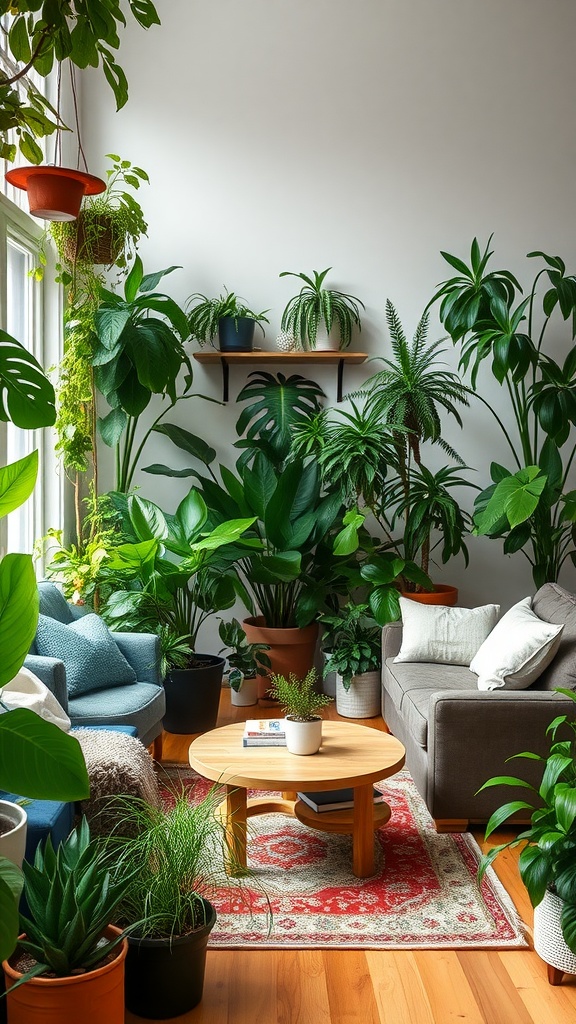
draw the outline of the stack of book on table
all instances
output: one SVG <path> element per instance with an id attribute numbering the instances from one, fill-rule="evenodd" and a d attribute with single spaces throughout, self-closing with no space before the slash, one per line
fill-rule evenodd
<path id="1" fill-rule="evenodd" d="M 243 738 L 243 747 L 260 746 L 286 746 L 285 724 L 283 719 L 271 719 L 267 720 L 246 720 Z"/>
<path id="2" fill-rule="evenodd" d="M 345 789 L 316 792 L 298 792 L 297 797 L 318 813 L 349 809 L 353 807 L 354 801 L 354 791 L 350 788 Z M 374 804 L 384 803 L 384 795 L 374 788 L 373 793 Z"/>

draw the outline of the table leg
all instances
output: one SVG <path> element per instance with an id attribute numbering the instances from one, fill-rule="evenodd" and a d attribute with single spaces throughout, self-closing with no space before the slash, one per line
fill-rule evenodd
<path id="1" fill-rule="evenodd" d="M 295 802 L 297 798 L 297 791 L 282 791 L 282 797 L 284 800 L 291 801 Z"/>
<path id="2" fill-rule="evenodd" d="M 240 875 L 246 872 L 247 866 L 247 790 L 236 786 L 225 786 L 226 796 L 226 842 L 229 854 L 226 866 L 227 873 L 231 875 Z"/>
<path id="3" fill-rule="evenodd" d="M 374 846 L 374 824 L 373 785 L 355 786 L 354 791 L 353 824 L 352 838 L 353 846 L 353 873 L 358 877 L 363 878 L 372 875 L 375 869 Z"/>

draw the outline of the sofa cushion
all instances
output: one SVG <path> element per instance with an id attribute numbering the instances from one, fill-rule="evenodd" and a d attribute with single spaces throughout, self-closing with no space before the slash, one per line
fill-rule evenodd
<path id="1" fill-rule="evenodd" d="M 105 721 L 108 725 L 125 724 L 136 726 L 139 737 L 144 738 L 163 717 L 165 710 L 165 693 L 163 687 L 152 683 L 139 682 L 135 685 L 129 685 L 82 694 L 69 701 L 69 713 L 74 726 L 98 725 Z"/>
<path id="2" fill-rule="evenodd" d="M 442 691 L 456 691 L 477 690 L 477 678 L 468 668 L 461 666 L 426 664 L 422 663 L 395 663 L 390 658 L 384 666 L 384 686 L 397 711 L 404 719 L 407 727 L 416 742 L 425 749 L 427 747 L 429 702 L 432 694 Z"/>
<path id="3" fill-rule="evenodd" d="M 53 583 L 43 581 L 38 584 L 39 602 L 39 609 L 41 614 L 67 624 L 73 621 L 74 617 L 70 606 L 61 592 Z"/>
<path id="4" fill-rule="evenodd" d="M 534 688 L 552 691 L 557 687 L 568 689 L 576 689 L 576 596 L 555 583 L 548 583 L 538 590 L 532 601 L 532 610 L 542 619 L 550 623 L 560 624 L 564 626 L 558 650 L 552 662 L 545 670 L 536 682 Z"/>
<path id="5" fill-rule="evenodd" d="M 136 673 L 121 653 L 105 623 L 96 615 L 91 613 L 67 624 L 41 614 L 39 618 L 36 636 L 36 647 L 40 655 L 58 658 L 65 663 L 68 693 L 71 698 L 83 693 L 136 682 Z"/>
<path id="6" fill-rule="evenodd" d="M 399 597 L 402 619 L 402 644 L 396 662 L 415 662 L 438 663 L 468 666 L 484 641 L 496 624 L 500 609 L 499 605 L 492 604 L 470 608 L 420 604 L 412 600 Z"/>
<path id="7" fill-rule="evenodd" d="M 470 670 L 478 675 L 478 690 L 508 689 L 525 689 L 531 685 L 551 662 L 560 644 L 563 625 L 549 623 L 541 619 L 531 609 L 531 598 L 527 597 L 512 607 L 502 618 L 484 642 L 470 665 Z"/>

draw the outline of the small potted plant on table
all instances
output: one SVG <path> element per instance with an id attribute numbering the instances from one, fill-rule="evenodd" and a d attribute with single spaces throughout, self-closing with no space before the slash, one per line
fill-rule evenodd
<path id="1" fill-rule="evenodd" d="M 189 298 L 187 304 L 188 323 L 191 335 L 201 346 L 213 341 L 218 335 L 220 351 L 235 352 L 252 351 L 255 327 L 257 323 L 264 335 L 263 322 L 270 323 L 266 316 L 267 310 L 257 313 L 252 310 L 233 291 L 212 299 L 198 292 Z"/>
<path id="2" fill-rule="evenodd" d="M 479 869 L 480 880 L 487 868 L 502 851 L 519 844 L 523 846 L 519 856 L 519 871 L 534 909 L 534 948 L 548 966 L 548 978 L 551 984 L 560 984 L 564 972 L 576 975 L 576 719 L 564 715 L 556 717 L 547 729 L 552 741 L 547 758 L 527 751 L 512 756 L 541 761 L 543 769 L 542 781 L 538 789 L 523 779 L 509 776 L 492 777 L 481 787 L 506 786 L 520 787 L 531 792 L 536 799 L 537 806 L 527 800 L 515 800 L 503 805 L 493 813 L 486 826 L 486 839 L 512 815 L 522 811 L 531 811 L 530 825 L 513 839 L 490 849 L 482 859 Z M 567 725 L 573 735 L 567 739 L 557 739 L 557 732 Z M 576 703 L 576 695 L 572 690 L 557 689 L 565 696 Z"/>
<path id="3" fill-rule="evenodd" d="M 291 672 L 287 678 L 281 675 L 272 675 L 270 692 L 273 699 L 277 700 L 285 714 L 286 744 L 288 751 L 293 754 L 306 755 L 317 753 L 320 748 L 322 739 L 322 718 L 316 713 L 323 707 L 330 703 L 332 699 L 326 695 L 318 693 L 315 689 L 316 672 L 313 668 L 302 679 Z"/>
<path id="4" fill-rule="evenodd" d="M 351 342 L 353 326 L 361 330 L 360 308 L 364 309 L 364 304 L 356 297 L 340 291 L 324 287 L 324 281 L 332 268 L 328 268 L 321 272 L 313 271 L 311 277 L 305 274 L 285 271 L 279 277 L 292 276 L 304 282 L 300 292 L 289 300 L 282 315 L 281 328 L 289 336 L 293 336 L 301 347 L 305 349 L 332 351 L 348 348 Z"/>
<path id="5" fill-rule="evenodd" d="M 381 630 L 369 613 L 369 605 L 348 603 L 336 616 L 322 616 L 320 621 L 329 626 L 332 639 L 332 648 L 324 668 L 325 674 L 336 671 L 336 708 L 339 715 L 349 718 L 371 718 L 381 713 L 380 691 L 381 645 Z"/>
<path id="6" fill-rule="evenodd" d="M 231 692 L 231 703 L 235 706 L 248 706 L 255 705 L 258 700 L 258 676 L 267 676 L 266 669 L 271 667 L 270 659 L 265 652 L 271 648 L 266 644 L 249 642 L 244 631 L 237 619 L 233 618 L 229 623 L 221 621 L 219 628 L 219 635 L 225 646 L 219 653 L 229 648 L 228 661 L 231 668 L 228 676 Z"/>

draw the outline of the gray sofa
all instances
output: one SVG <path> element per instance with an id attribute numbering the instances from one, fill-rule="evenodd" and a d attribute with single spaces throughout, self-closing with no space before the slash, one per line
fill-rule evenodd
<path id="1" fill-rule="evenodd" d="M 478 788 L 490 777 L 496 775 L 515 775 L 538 785 L 542 774 L 539 763 L 525 759 L 505 762 L 512 755 L 526 750 L 545 755 L 549 747 L 545 729 L 556 716 L 567 713 L 573 716 L 576 706 L 567 698 L 553 691 L 555 687 L 576 689 L 576 596 L 555 584 L 545 584 L 533 598 L 532 607 L 539 618 L 564 626 L 560 647 L 550 666 L 527 690 L 478 691 L 476 675 L 465 667 L 441 664 L 392 662 L 401 645 L 402 623 L 392 623 L 383 629 L 382 712 L 390 731 L 406 746 L 406 763 L 439 831 L 465 831 L 471 822 L 486 822 L 495 808 L 511 799 L 525 799 L 526 790 L 496 787 L 476 795 Z"/>

